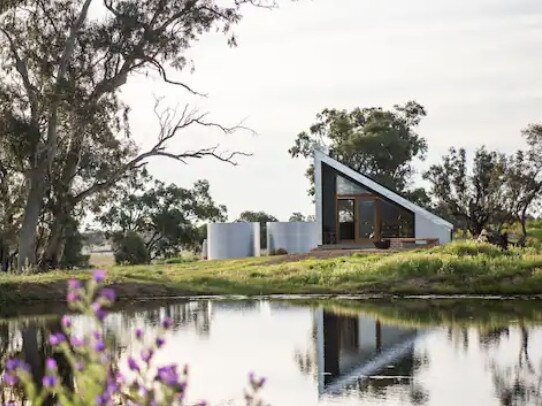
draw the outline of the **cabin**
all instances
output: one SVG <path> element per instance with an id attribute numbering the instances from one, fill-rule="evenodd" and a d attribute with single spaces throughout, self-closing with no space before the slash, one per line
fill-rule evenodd
<path id="1" fill-rule="evenodd" d="M 395 248 L 395 249 L 446 244 L 452 240 L 453 225 L 378 183 L 367 176 L 352 169 L 319 150 L 314 151 L 315 197 L 315 222 L 275 222 L 266 224 L 267 247 L 260 247 L 260 223 L 213 223 L 207 225 L 207 239 L 202 250 L 204 257 L 208 259 L 222 259 L 259 256 L 261 252 L 273 253 L 282 250 L 290 254 L 301 254 L 316 250 Z"/>
<path id="2" fill-rule="evenodd" d="M 348 247 L 356 248 L 377 245 L 383 241 L 388 241 L 393 247 L 402 247 L 414 245 L 436 245 L 451 242 L 453 225 L 366 176 L 339 162 L 320 150 L 315 150 L 314 158 L 316 226 L 318 231 L 318 246 L 322 248 L 329 247 L 335 248 Z"/>

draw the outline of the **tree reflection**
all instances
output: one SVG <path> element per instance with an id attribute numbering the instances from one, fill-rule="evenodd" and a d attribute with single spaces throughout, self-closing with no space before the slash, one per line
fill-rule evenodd
<path id="1" fill-rule="evenodd" d="M 52 320 L 42 321 L 31 320 L 18 323 L 14 322 L 0 323 L 0 348 L 2 352 L 2 366 L 7 358 L 19 358 L 23 360 L 30 366 L 32 378 L 38 390 L 41 388 L 43 378 L 45 374 L 44 365 L 46 358 L 51 357 L 56 360 L 58 367 L 58 372 L 66 387 L 73 389 L 73 374 L 67 360 L 62 354 L 54 352 L 48 343 L 47 338 L 51 332 L 60 331 L 60 324 L 58 320 Z M 0 400 L 3 405 L 9 401 L 13 404 L 25 404 L 25 399 L 23 391 L 19 388 L 10 388 L 0 395 Z M 56 404 L 56 399 L 50 397 L 45 399 L 42 405 L 47 406 Z M 4 372 L 0 370 L 0 375 Z M 19 336 L 20 340 L 15 339 Z"/>
<path id="2" fill-rule="evenodd" d="M 542 405 L 542 358 L 536 367 L 530 356 L 530 328 L 522 323 L 518 327 L 514 329 L 514 333 L 519 335 L 519 343 L 518 354 L 514 363 L 510 365 L 506 365 L 496 354 L 490 361 L 490 367 L 492 372 L 496 393 L 500 401 L 503 406 Z M 510 337 L 511 333 L 509 329 L 503 329 L 500 334 L 499 340 L 505 337 Z"/>

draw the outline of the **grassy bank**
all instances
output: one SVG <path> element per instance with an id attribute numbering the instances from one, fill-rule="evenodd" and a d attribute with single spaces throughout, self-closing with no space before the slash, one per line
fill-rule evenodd
<path id="1" fill-rule="evenodd" d="M 119 266 L 109 267 L 108 282 L 114 286 L 123 298 L 154 297 L 182 294 L 237 294 L 256 295 L 260 294 L 345 293 L 426 294 L 542 294 L 542 255 L 532 250 L 512 250 L 504 253 L 492 246 L 470 242 L 457 242 L 452 244 L 431 249 L 389 254 L 357 254 L 326 259 L 300 259 L 288 257 L 267 257 L 217 261 L 202 261 L 176 264 L 172 263 L 142 266 Z M 29 275 L 0 275 L 0 301 L 15 302 L 27 299 L 62 299 L 66 280 L 71 277 L 88 278 L 89 271 L 72 272 L 55 271 L 47 274 Z"/>

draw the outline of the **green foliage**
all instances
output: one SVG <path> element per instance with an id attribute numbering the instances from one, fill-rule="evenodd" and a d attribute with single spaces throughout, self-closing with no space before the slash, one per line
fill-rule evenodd
<path id="1" fill-rule="evenodd" d="M 135 265 L 148 263 L 150 259 L 144 240 L 136 232 L 127 232 L 126 234 L 118 232 L 113 234 L 112 239 L 115 262 L 118 264 L 124 264 Z"/>
<path id="2" fill-rule="evenodd" d="M 534 238 L 542 242 L 542 219 L 537 219 L 539 220 L 532 220 L 527 222 L 527 227 L 529 235 L 530 235 Z"/>
<path id="3" fill-rule="evenodd" d="M 204 120 L 205 115 L 189 108 L 177 115 L 171 109 L 157 110 L 160 129 L 148 150 L 141 150 L 131 135 L 129 125 L 129 107 L 120 100 L 121 89 L 133 75 L 154 73 L 165 82 L 178 87 L 192 94 L 197 94 L 188 84 L 170 79 L 170 73 L 193 67 L 188 51 L 205 33 L 219 31 L 225 34 L 229 45 L 236 45 L 230 29 L 241 20 L 241 8 L 246 5 L 271 6 L 272 0 L 240 0 L 224 4 L 216 0 L 194 1 L 132 0 L 82 1 L 2 0 L 0 7 L 0 60 L 0 162 L 15 173 L 9 176 L 10 189 L 20 189 L 24 183 L 25 190 L 12 190 L 11 199 L 21 199 L 23 204 L 17 205 L 17 217 L 5 223 L 18 225 L 18 254 L 21 258 L 20 264 L 54 263 L 59 255 L 58 236 L 63 233 L 64 217 L 72 215 L 86 202 L 98 208 L 113 197 L 114 186 L 128 175 L 145 165 L 150 157 L 165 157 L 185 163 L 190 159 L 213 157 L 230 163 L 237 153 L 222 154 L 216 147 L 202 147 L 187 151 L 169 151 L 166 144 L 189 127 L 203 125 L 229 132 L 233 130 Z M 37 245 L 38 237 L 45 237 L 45 249 Z M 2 184 L 8 178 L 2 173 Z M 46 224 L 40 224 L 43 218 L 47 218 Z M 27 175 L 27 182 L 20 181 Z"/>
<path id="4" fill-rule="evenodd" d="M 61 269 L 85 268 L 89 268 L 89 260 L 90 256 L 82 254 L 84 239 L 83 235 L 78 231 L 79 223 L 73 217 L 69 222 L 65 230 L 65 241 L 63 253 L 60 263 Z"/>
<path id="5" fill-rule="evenodd" d="M 476 237 L 490 224 L 502 224 L 506 218 L 503 212 L 504 203 L 501 191 L 505 180 L 506 157 L 496 152 L 489 152 L 483 147 L 476 151 L 472 166 L 472 174 L 468 170 L 466 150 L 451 148 L 448 155 L 443 157 L 441 164 L 434 165 L 424 174 L 424 178 L 431 182 L 431 193 L 436 199 L 442 215 L 446 215 L 458 225 L 463 225 Z"/>
<path id="6" fill-rule="evenodd" d="M 500 257 L 504 255 L 510 255 L 510 251 L 504 251 L 492 244 L 470 240 L 463 241 L 455 241 L 449 244 L 432 248 L 430 252 L 458 256 L 458 257 L 483 255 L 492 258 Z"/>
<path id="7" fill-rule="evenodd" d="M 159 263 L 168 264 L 181 264 L 194 262 L 198 260 L 198 258 L 194 256 L 185 256 L 181 257 L 174 257 L 165 259 Z"/>
<path id="8" fill-rule="evenodd" d="M 542 125 L 532 125 L 522 133 L 527 143 L 527 149 L 517 151 L 509 156 L 495 151 L 489 151 L 483 146 L 476 151 L 472 165 L 467 162 L 466 150 L 451 148 L 448 155 L 443 157 L 443 162 L 432 166 L 423 176 L 431 182 L 431 196 L 436 199 L 436 209 L 443 216 L 448 218 L 455 223 L 456 227 L 467 230 L 476 238 L 484 229 L 499 232 L 507 226 L 513 226 L 515 222 L 520 225 L 522 237 L 518 243 L 523 244 L 528 234 L 526 223 L 531 213 L 536 212 L 542 201 Z"/>
<path id="9" fill-rule="evenodd" d="M 289 218 L 288 222 L 303 222 L 307 221 L 307 217 L 302 213 L 298 212 L 294 212 Z"/>
<path id="10" fill-rule="evenodd" d="M 402 106 L 396 105 L 393 110 L 384 110 L 380 108 L 357 108 L 351 111 L 331 109 L 326 109 L 317 115 L 317 120 L 310 128 L 308 132 L 303 132 L 298 135 L 294 145 L 289 151 L 292 157 L 310 157 L 315 148 L 328 147 L 331 156 L 358 171 L 372 177 L 380 183 L 399 192 L 406 190 L 414 170 L 412 163 L 414 158 L 424 159 L 427 148 L 426 140 L 418 135 L 415 130 L 426 113 L 424 107 L 414 101 L 411 101 Z M 313 169 L 309 167 L 308 175 L 313 183 Z"/>
<path id="11" fill-rule="evenodd" d="M 177 256 L 182 248 L 193 250 L 197 250 L 205 237 L 205 229 L 201 226 L 201 221 L 223 221 L 226 217 L 226 207 L 215 203 L 210 195 L 210 187 L 207 181 L 197 181 L 191 189 L 182 188 L 173 184 L 167 185 L 161 182 L 155 181 L 151 188 L 146 183 L 135 179 L 128 183 L 127 187 L 121 192 L 118 200 L 99 219 L 102 225 L 112 233 L 119 235 L 126 236 L 130 233 L 139 235 L 147 254 L 146 259 L 165 258 Z"/>

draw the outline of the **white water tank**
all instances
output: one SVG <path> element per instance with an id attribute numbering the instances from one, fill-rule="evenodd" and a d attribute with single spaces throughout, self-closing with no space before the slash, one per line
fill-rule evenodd
<path id="1" fill-rule="evenodd" d="M 247 223 L 239 222 L 237 223 L 211 223 L 207 225 L 207 256 L 209 260 L 250 257 L 255 256 L 260 256 L 260 227 L 259 223 Z"/>
<path id="2" fill-rule="evenodd" d="M 316 222 L 268 222 L 267 227 L 268 252 L 275 250 L 282 249 L 286 250 L 289 254 L 307 253 L 318 246 L 318 227 Z"/>

